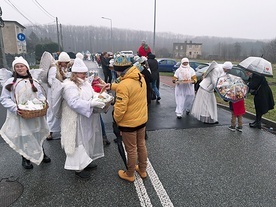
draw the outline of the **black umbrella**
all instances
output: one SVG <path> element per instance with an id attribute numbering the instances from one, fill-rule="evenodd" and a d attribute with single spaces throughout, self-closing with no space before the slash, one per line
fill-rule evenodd
<path id="1" fill-rule="evenodd" d="M 120 131 L 116 123 L 114 121 L 113 124 L 113 132 L 116 136 L 117 138 L 117 142 L 119 154 L 120 154 L 127 169 L 127 161 L 126 157 L 125 152 L 122 141 L 122 136 L 120 135 Z"/>

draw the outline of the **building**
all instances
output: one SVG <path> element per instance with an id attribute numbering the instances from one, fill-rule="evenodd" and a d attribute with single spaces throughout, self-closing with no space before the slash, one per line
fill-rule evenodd
<path id="1" fill-rule="evenodd" d="M 25 54 L 27 53 L 26 44 L 26 40 L 20 41 L 18 38 L 18 34 L 24 34 L 24 31 L 25 27 L 16 21 L 4 21 L 4 28 L 3 26 L 2 31 L 5 53 L 8 54 Z M 22 35 L 20 36 L 24 38 L 24 35 Z"/>
<path id="2" fill-rule="evenodd" d="M 173 43 L 173 57 L 179 59 L 186 57 L 192 59 L 196 59 L 201 57 L 202 55 L 202 43 L 192 43 L 192 41 L 188 42 L 186 41 L 183 43 Z"/>

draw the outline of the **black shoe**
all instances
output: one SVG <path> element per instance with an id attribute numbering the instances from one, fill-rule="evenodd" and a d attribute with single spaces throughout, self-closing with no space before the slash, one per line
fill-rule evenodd
<path id="1" fill-rule="evenodd" d="M 113 140 L 116 144 L 118 142 L 118 138 L 117 138 Z"/>
<path id="2" fill-rule="evenodd" d="M 249 123 L 249 126 L 252 128 L 256 128 L 261 129 L 261 122 L 256 122 L 254 123 Z"/>
<path id="3" fill-rule="evenodd" d="M 249 127 L 251 125 L 254 125 L 256 123 L 256 119 L 254 122 L 249 123 Z"/>
<path id="4" fill-rule="evenodd" d="M 157 101 L 161 100 L 161 97 L 157 97 Z"/>
<path id="5" fill-rule="evenodd" d="M 75 171 L 75 175 L 80 178 L 83 179 L 89 179 L 91 177 L 91 173 L 88 171 L 82 170 L 84 171 L 76 172 Z"/>
<path id="6" fill-rule="evenodd" d="M 50 163 L 51 161 L 51 160 L 45 153 L 42 161 L 42 162 L 46 163 Z"/>
<path id="7" fill-rule="evenodd" d="M 22 156 L 22 166 L 26 169 L 33 169 L 33 166 L 31 162 L 29 161 L 31 160 L 28 160 Z"/>
<path id="8" fill-rule="evenodd" d="M 106 138 L 103 138 L 103 145 L 106 146 L 110 145 L 110 141 Z"/>
<path id="9" fill-rule="evenodd" d="M 177 119 L 181 119 L 183 117 L 181 116 L 177 116 Z"/>
<path id="10" fill-rule="evenodd" d="M 188 111 L 186 111 L 186 115 L 189 115 L 191 113 Z"/>
<path id="11" fill-rule="evenodd" d="M 205 124 L 214 125 L 215 124 L 219 124 L 219 122 L 217 121 L 215 122 L 202 122 Z"/>
<path id="12" fill-rule="evenodd" d="M 53 134 L 52 136 L 53 132 L 50 132 L 50 133 L 46 139 L 48 141 L 54 140 L 53 139 Z"/>
<path id="13" fill-rule="evenodd" d="M 91 162 L 85 169 L 85 170 L 96 169 L 97 167 L 97 165 Z"/>

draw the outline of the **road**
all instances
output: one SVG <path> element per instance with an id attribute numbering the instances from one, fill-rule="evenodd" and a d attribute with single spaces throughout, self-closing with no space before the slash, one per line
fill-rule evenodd
<path id="1" fill-rule="evenodd" d="M 125 207 L 152 206 L 156 207 L 169 206 L 187 207 L 210 206 L 275 206 L 276 178 L 275 174 L 276 170 L 276 136 L 264 130 L 252 129 L 248 127 L 249 119 L 244 118 L 244 132 L 233 132 L 227 129 L 230 122 L 230 112 L 222 108 L 218 108 L 219 125 L 207 125 L 199 122 L 191 116 L 185 116 L 180 120 L 176 118 L 175 113 L 174 88 L 161 83 L 160 90 L 162 98 L 159 105 L 153 102 L 149 108 L 149 121 L 147 125 L 148 137 L 147 143 L 149 162 L 148 171 L 148 178 L 141 180 L 138 175 L 135 183 L 129 183 L 119 178 L 116 171 L 125 168 L 117 150 L 117 145 L 113 142 L 105 148 L 105 157 L 94 162 L 99 165 L 97 169 L 92 171 L 92 179 L 85 181 L 76 178 L 73 172 L 64 170 L 65 155 L 60 146 L 60 140 L 45 141 L 44 148 L 53 161 L 49 164 L 42 164 L 31 170 L 24 170 L 21 165 L 21 157 L 10 148 L 4 141 L 0 138 L 0 178 L 15 177 L 24 187 L 23 194 L 10 206 L 14 207 L 31 206 L 64 206 L 68 207 L 79 206 L 94 206 L 98 207 L 115 206 Z M 115 136 L 112 132 L 112 120 L 110 112 L 103 115 L 109 140 L 113 140 Z M 0 127 L 5 119 L 5 111 L 1 105 Z M 97 69 L 94 63 L 86 62 L 89 68 Z M 0 192 L 4 190 L 0 187 Z"/>

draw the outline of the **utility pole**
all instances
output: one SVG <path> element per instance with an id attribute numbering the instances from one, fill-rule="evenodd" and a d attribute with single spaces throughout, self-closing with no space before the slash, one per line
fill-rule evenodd
<path id="1" fill-rule="evenodd" d="M 61 46 L 62 50 L 64 50 L 63 39 L 62 26 L 60 23 L 60 34 Z"/>
<path id="2" fill-rule="evenodd" d="M 60 52 L 61 48 L 60 47 L 60 43 L 59 32 L 59 28 L 58 19 L 56 16 L 56 20 L 57 34 L 58 48 L 58 52 Z"/>
<path id="3" fill-rule="evenodd" d="M 112 24 L 112 19 L 110 18 L 102 17 L 102 19 L 105 19 L 110 21 L 111 25 L 111 32 L 110 36 L 111 48 L 112 51 L 110 52 L 114 53 L 113 48 L 113 34 L 111 33 L 113 33 L 112 29 L 113 31 Z"/>
<path id="4" fill-rule="evenodd" d="M 4 45 L 2 31 L 3 26 L 4 28 L 4 22 L 1 16 L 2 16 L 2 10 L 0 6 L 0 68 L 4 68 L 8 69 L 8 67 L 5 54 Z"/>

